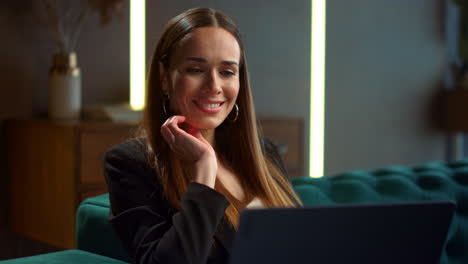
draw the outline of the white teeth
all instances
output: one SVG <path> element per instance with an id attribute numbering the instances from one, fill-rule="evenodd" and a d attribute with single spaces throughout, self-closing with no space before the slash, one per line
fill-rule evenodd
<path id="1" fill-rule="evenodd" d="M 220 105 L 220 103 L 212 104 L 204 104 L 200 103 L 200 106 L 204 107 L 211 108 L 219 107 Z"/>

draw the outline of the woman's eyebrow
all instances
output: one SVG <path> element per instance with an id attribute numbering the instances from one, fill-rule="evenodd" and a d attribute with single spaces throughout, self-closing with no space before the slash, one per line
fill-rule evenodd
<path id="1" fill-rule="evenodd" d="M 207 60 L 203 58 L 197 57 L 189 57 L 188 56 L 187 61 L 193 61 L 203 63 L 207 63 Z M 234 65 L 238 66 L 238 63 L 235 61 L 222 61 L 221 64 L 228 65 Z"/>
<path id="2" fill-rule="evenodd" d="M 238 66 L 238 63 L 234 61 L 222 61 L 221 64 L 228 65 L 234 65 Z"/>
<path id="3" fill-rule="evenodd" d="M 192 61 L 206 63 L 207 61 L 206 59 L 197 57 L 188 57 L 187 59 L 188 61 Z"/>

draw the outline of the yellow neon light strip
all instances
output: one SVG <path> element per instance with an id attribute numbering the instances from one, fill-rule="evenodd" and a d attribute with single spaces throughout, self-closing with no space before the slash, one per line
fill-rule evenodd
<path id="1" fill-rule="evenodd" d="M 135 110 L 140 110 L 144 108 L 145 88 L 145 23 L 146 25 L 145 16 L 146 0 L 131 0 L 130 3 L 130 107 Z"/>
<path id="2" fill-rule="evenodd" d="M 325 90 L 325 69 L 326 17 L 326 0 L 311 0 L 312 4 L 311 21 L 311 76 L 310 103 L 310 135 L 309 158 L 309 175 L 312 177 L 321 177 L 324 173 L 324 138 Z"/>

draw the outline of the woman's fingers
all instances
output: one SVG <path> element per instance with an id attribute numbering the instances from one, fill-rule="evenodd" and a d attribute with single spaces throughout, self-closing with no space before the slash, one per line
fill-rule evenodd
<path id="1" fill-rule="evenodd" d="M 172 143 L 175 141 L 175 137 L 180 131 L 178 124 L 184 122 L 185 118 L 186 117 L 180 116 L 173 116 L 169 118 L 168 118 L 161 128 L 161 133 L 168 143 Z"/>
<path id="2" fill-rule="evenodd" d="M 185 116 L 178 116 L 176 115 L 171 117 L 166 121 L 165 125 L 166 123 L 169 124 L 170 124 L 170 123 L 178 125 L 179 124 L 185 122 L 186 119 Z"/>
<path id="3" fill-rule="evenodd" d="M 180 131 L 177 130 L 180 130 L 179 125 L 179 124 L 183 123 L 183 120 L 185 120 L 185 117 L 181 116 L 171 116 L 163 125 L 163 127 L 166 127 L 170 129 L 173 134 L 174 134 Z"/>
<path id="4" fill-rule="evenodd" d="M 189 124 L 185 122 L 186 118 L 183 116 L 173 116 L 166 121 L 161 128 L 161 133 L 164 139 L 169 145 L 172 151 L 180 155 L 182 159 L 197 161 L 203 156 L 208 153 L 213 153 L 214 151 L 209 143 L 205 139 L 202 135 L 199 129 L 193 127 Z"/>
<path id="5" fill-rule="evenodd" d="M 170 129 L 166 126 L 162 126 L 161 129 L 161 133 L 166 142 L 171 145 L 172 144 L 175 142 L 175 137 L 172 133 Z"/>
<path id="6" fill-rule="evenodd" d="M 187 119 L 183 116 L 172 116 L 162 125 L 161 129 L 161 133 L 163 137 L 169 145 L 170 144 L 176 145 L 179 147 L 183 147 L 189 145 L 196 145 L 198 140 L 192 136 L 183 129 L 182 130 L 181 126 L 187 124 L 183 122 Z"/>
<path id="7" fill-rule="evenodd" d="M 167 127 L 177 140 L 186 140 L 190 141 L 194 139 L 189 132 L 188 130 L 187 132 L 185 126 L 189 124 L 183 123 L 185 120 L 185 118 L 175 118 L 168 122 Z M 182 125 L 184 125 L 184 128 L 182 128 Z"/>

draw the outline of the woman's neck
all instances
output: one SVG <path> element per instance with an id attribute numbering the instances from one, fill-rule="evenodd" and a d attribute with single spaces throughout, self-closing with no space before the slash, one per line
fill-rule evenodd
<path id="1" fill-rule="evenodd" d="M 215 145 L 215 129 L 208 129 L 204 130 L 200 130 L 200 131 L 202 135 L 210 144 L 214 149 Z"/>

